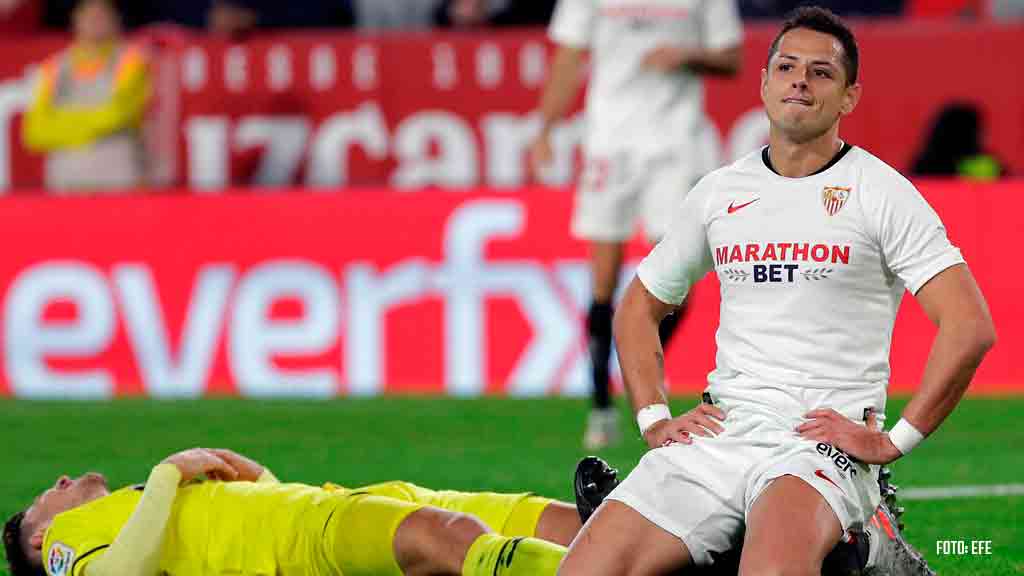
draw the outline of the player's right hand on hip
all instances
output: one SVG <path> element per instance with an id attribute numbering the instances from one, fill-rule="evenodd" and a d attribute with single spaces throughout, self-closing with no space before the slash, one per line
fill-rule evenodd
<path id="1" fill-rule="evenodd" d="M 187 482 L 201 475 L 205 475 L 210 478 L 227 481 L 234 480 L 239 476 L 237 470 L 224 460 L 211 451 L 203 448 L 193 448 L 169 456 L 162 462 L 172 464 L 178 468 L 182 477 L 182 483 Z"/>
<path id="2" fill-rule="evenodd" d="M 683 415 L 667 420 L 663 420 L 652 425 L 644 434 L 644 438 L 650 448 L 657 448 L 676 443 L 691 444 L 693 435 L 708 437 L 714 436 L 725 430 L 719 422 L 726 419 L 725 413 L 719 408 L 709 404 L 702 403 Z"/>
<path id="3" fill-rule="evenodd" d="M 542 133 L 532 142 L 528 150 L 528 174 L 530 181 L 539 182 L 544 171 L 551 165 L 554 155 L 550 134 Z"/>

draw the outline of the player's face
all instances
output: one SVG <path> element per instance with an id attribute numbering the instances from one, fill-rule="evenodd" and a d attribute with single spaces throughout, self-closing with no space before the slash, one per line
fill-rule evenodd
<path id="1" fill-rule="evenodd" d="M 47 524 L 59 513 L 72 509 L 109 494 L 105 478 L 97 473 L 88 473 L 76 479 L 72 479 L 67 476 L 62 476 L 58 478 L 53 487 L 49 488 L 36 498 L 31 507 L 26 511 L 25 522 L 37 526 Z"/>
<path id="2" fill-rule="evenodd" d="M 102 1 L 87 1 L 79 6 L 73 16 L 73 23 L 76 36 L 79 40 L 87 42 L 101 42 L 111 40 L 116 37 L 119 32 L 119 21 L 118 16 L 110 5 Z"/>
<path id="3" fill-rule="evenodd" d="M 810 140 L 823 134 L 832 128 L 842 115 L 849 114 L 856 105 L 860 92 L 860 84 L 846 86 L 846 73 L 842 63 L 842 44 L 833 36 L 807 29 L 798 28 L 787 32 L 781 39 L 777 51 L 762 74 L 761 96 L 771 124 L 797 142 Z"/>

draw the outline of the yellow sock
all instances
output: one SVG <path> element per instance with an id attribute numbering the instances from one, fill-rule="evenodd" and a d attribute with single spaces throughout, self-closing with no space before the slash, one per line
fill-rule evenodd
<path id="1" fill-rule="evenodd" d="M 567 548 L 535 538 L 518 537 L 514 538 L 488 533 L 479 537 L 471 546 L 464 561 L 462 571 L 462 576 L 554 576 L 562 559 L 566 555 Z"/>

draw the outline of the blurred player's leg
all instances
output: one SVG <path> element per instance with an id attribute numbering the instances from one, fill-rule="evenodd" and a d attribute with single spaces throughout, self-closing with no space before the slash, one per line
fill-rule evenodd
<path id="1" fill-rule="evenodd" d="M 588 313 L 587 322 L 588 348 L 591 360 L 593 391 L 593 408 L 589 416 L 584 436 L 584 446 L 591 450 L 600 449 L 619 440 L 618 415 L 611 400 L 609 363 L 612 346 L 612 327 L 613 311 L 612 300 L 616 288 L 622 262 L 623 246 L 618 242 L 591 242 L 591 261 L 593 280 L 593 300 Z"/>

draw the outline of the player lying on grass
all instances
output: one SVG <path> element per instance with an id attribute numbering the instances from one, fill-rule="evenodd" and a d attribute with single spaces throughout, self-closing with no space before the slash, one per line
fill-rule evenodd
<path id="1" fill-rule="evenodd" d="M 614 471 L 598 458 L 585 458 L 576 469 L 575 488 L 578 509 L 566 504 L 525 494 L 466 493 L 428 490 L 405 482 L 392 482 L 351 490 L 328 484 L 321 488 L 297 484 L 281 484 L 260 464 L 230 451 L 192 449 L 170 456 L 153 470 L 145 487 L 130 487 L 110 493 L 103 477 L 92 472 L 73 481 L 64 475 L 27 510 L 12 517 L 4 529 L 4 545 L 13 576 L 64 575 L 202 574 L 224 570 L 238 574 L 370 574 L 419 573 L 552 574 L 581 525 L 618 481 Z M 869 554 L 864 545 L 835 550 L 824 572 L 826 576 L 858 575 Z M 890 538 L 871 538 L 871 557 L 884 557 L 906 543 L 889 531 Z M 907 575 L 898 562 L 879 574 Z M 727 574 L 729 562 L 701 573 Z M 204 474 L 215 481 L 202 483 L 196 478 Z"/>
<path id="2" fill-rule="evenodd" d="M 581 527 L 575 507 L 527 494 L 467 493 L 429 490 L 399 481 L 352 489 L 329 485 L 280 484 L 270 471 L 254 461 L 228 450 L 195 448 L 172 455 L 153 468 L 144 487 L 129 487 L 110 492 L 102 475 L 91 473 L 71 481 L 66 475 L 5 524 L 3 539 L 12 576 L 131 576 L 232 574 L 268 576 L 432 574 L 506 576 L 554 574 L 568 544 Z"/>

